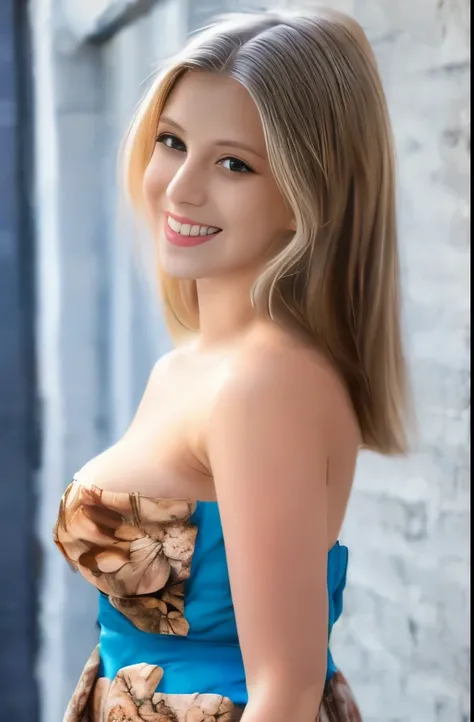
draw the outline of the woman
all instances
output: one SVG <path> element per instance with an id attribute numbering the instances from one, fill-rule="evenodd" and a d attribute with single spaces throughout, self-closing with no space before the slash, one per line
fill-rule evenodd
<path id="1" fill-rule="evenodd" d="M 327 9 L 310 17 L 273 13 L 226 17 L 194 38 L 158 77 L 140 105 L 127 137 L 123 157 L 128 192 L 136 210 L 146 216 L 155 239 L 164 311 L 177 348 L 157 362 L 131 427 L 117 443 L 82 468 L 64 494 L 54 538 L 70 563 L 100 590 L 100 643 L 87 664 L 64 718 L 69 722 L 232 722 L 355 722 L 361 718 L 349 688 L 328 650 L 329 632 L 341 612 L 348 551 L 338 543 L 360 446 L 388 454 L 404 452 L 405 370 L 401 345 L 392 143 L 386 104 L 373 55 L 361 28 L 346 16 Z"/>

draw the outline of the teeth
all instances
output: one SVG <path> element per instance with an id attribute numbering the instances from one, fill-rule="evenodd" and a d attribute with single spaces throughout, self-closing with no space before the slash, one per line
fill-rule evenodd
<path id="1" fill-rule="evenodd" d="M 180 223 L 170 216 L 169 215 L 167 219 L 169 225 L 175 232 L 179 232 L 181 225 Z"/>
<path id="2" fill-rule="evenodd" d="M 168 224 L 172 230 L 184 236 L 202 236 L 211 235 L 220 230 L 219 228 L 187 224 L 182 224 L 172 217 L 168 215 L 167 218 Z"/>

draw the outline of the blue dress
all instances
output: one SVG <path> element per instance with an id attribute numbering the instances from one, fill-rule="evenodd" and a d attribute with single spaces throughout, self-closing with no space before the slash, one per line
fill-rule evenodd
<path id="1" fill-rule="evenodd" d="M 248 700 L 243 661 L 240 649 L 227 567 L 223 533 L 217 502 L 151 498 L 133 494 L 108 492 L 73 481 L 63 496 L 54 535 L 55 541 L 70 563 L 99 589 L 99 644 L 87 663 L 64 718 L 65 722 L 111 722 L 117 720 L 149 720 L 233 722 L 240 719 Z M 336 668 L 328 647 L 327 682 L 318 720 L 359 721 L 360 716 L 347 684 Z M 328 644 L 333 625 L 341 614 L 348 559 L 348 549 L 337 542 L 328 554 L 327 581 L 329 608 Z"/>

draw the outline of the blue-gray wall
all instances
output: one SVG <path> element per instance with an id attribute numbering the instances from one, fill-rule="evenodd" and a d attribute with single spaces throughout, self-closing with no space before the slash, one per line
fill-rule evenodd
<path id="1" fill-rule="evenodd" d="M 0 596 L 0 719 L 35 722 L 38 708 L 34 672 L 36 644 L 36 583 L 39 560 L 34 540 L 35 501 L 33 479 L 37 464 L 36 397 L 33 327 L 34 290 L 33 285 L 34 256 L 31 229 L 31 189 L 32 169 L 29 37 L 25 20 L 25 4 L 20 0 L 3 0 L 0 4 L 0 577 L 2 588 Z"/>

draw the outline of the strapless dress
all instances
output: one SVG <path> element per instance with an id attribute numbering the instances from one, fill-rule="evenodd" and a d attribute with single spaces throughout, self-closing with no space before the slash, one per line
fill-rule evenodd
<path id="1" fill-rule="evenodd" d="M 87 662 L 64 716 L 64 722 L 236 722 L 242 718 L 248 699 L 244 670 L 232 600 L 223 534 L 217 502 L 186 499 L 152 498 L 135 493 L 117 493 L 82 484 L 75 478 L 62 497 L 53 539 L 70 564 L 99 590 L 99 643 Z M 327 580 L 329 608 L 327 672 L 324 695 L 316 722 L 361 722 L 360 713 L 347 681 L 336 667 L 329 648 L 330 631 L 341 613 L 348 561 L 348 549 L 337 542 L 328 553 Z"/>

